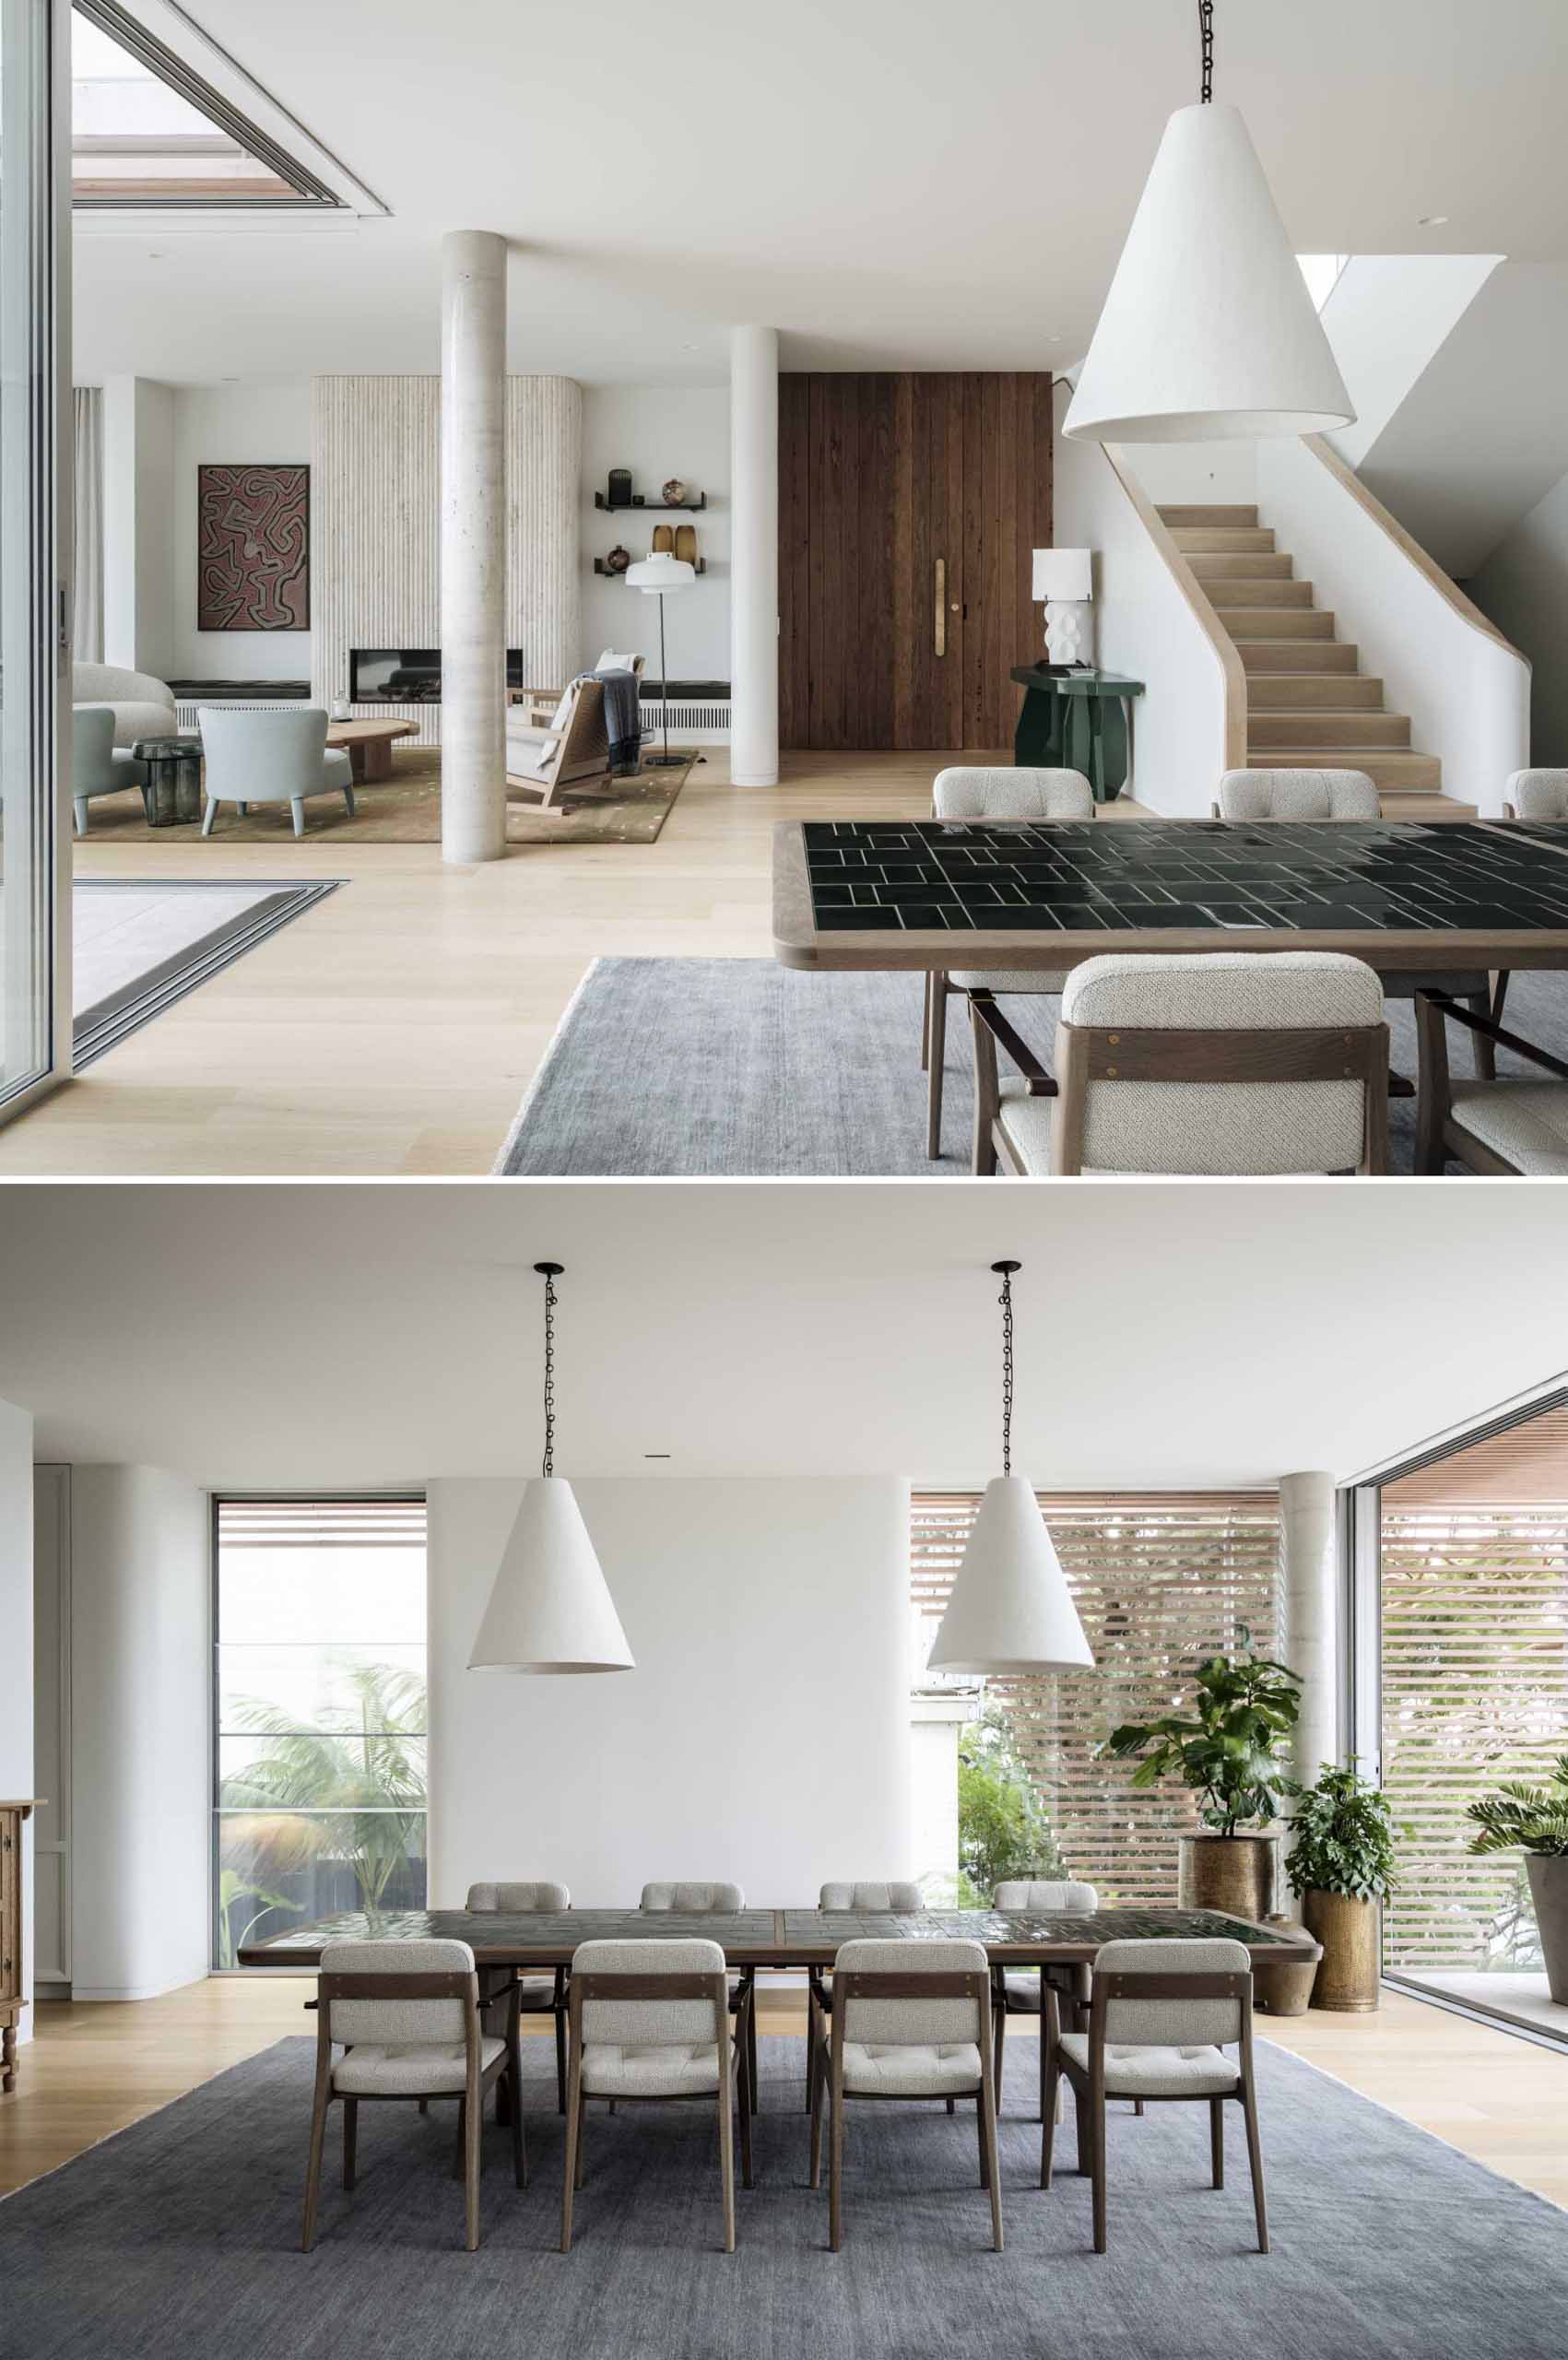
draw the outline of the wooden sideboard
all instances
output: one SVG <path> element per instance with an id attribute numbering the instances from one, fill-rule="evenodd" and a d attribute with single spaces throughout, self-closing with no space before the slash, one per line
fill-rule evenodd
<path id="1" fill-rule="evenodd" d="M 8 2094 L 14 2090 L 16 2079 L 17 2025 L 23 2003 L 23 1913 L 22 1825 L 35 1806 L 33 1800 L 0 1800 L 0 2094 Z"/>

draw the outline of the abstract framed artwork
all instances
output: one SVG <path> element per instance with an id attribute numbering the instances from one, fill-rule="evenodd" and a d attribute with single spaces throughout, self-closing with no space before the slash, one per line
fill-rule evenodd
<path id="1" fill-rule="evenodd" d="M 197 467 L 197 631 L 309 631 L 310 625 L 309 522 L 309 466 L 256 464 L 230 466 L 203 464 Z"/>

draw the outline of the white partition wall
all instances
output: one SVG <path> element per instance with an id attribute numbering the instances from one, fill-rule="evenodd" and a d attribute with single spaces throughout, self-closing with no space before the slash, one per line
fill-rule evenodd
<path id="1" fill-rule="evenodd" d="M 737 325 L 731 333 L 732 550 L 732 780 L 736 785 L 766 786 L 778 783 L 778 334 L 771 326 Z"/>
<path id="2" fill-rule="evenodd" d="M 760 1906 L 812 1903 L 824 1877 L 911 1874 L 907 1486 L 894 1478 L 817 1481 L 596 1480 L 573 1485 L 637 1662 L 628 1673 L 551 1678 L 466 1670 L 468 1655 L 522 1490 L 515 1481 L 439 1481 L 429 1485 L 430 1891 L 433 1906 L 461 1903 L 470 1880 L 509 1874 L 561 1877 L 582 1905 L 632 1906 L 650 1877 L 736 1879 Z"/>
<path id="3" fill-rule="evenodd" d="M 0 1799 L 23 1800 L 34 1796 L 33 1611 L 33 1422 L 30 1414 L 8 1402 L 0 1400 L 0 1629 L 5 1633 L 0 1650 Z M 23 1826 L 24 1955 L 22 1965 L 22 1990 L 31 1992 L 33 1938 L 31 1901 L 34 1832 L 30 1821 Z M 17 2028 L 19 2041 L 30 2038 L 30 2010 L 25 2008 Z"/>

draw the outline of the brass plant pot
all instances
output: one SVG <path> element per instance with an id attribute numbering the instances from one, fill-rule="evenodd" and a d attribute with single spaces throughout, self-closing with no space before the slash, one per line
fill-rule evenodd
<path id="1" fill-rule="evenodd" d="M 1375 1902 L 1310 1888 L 1303 1897 L 1303 1917 L 1308 1930 L 1323 1946 L 1323 1957 L 1317 1969 L 1312 2002 L 1315 2008 L 1338 2012 L 1372 2012 L 1379 2008 L 1381 1971 L 1380 1906 Z"/>
<path id="2" fill-rule="evenodd" d="M 1184 1835 L 1180 1840 L 1178 1903 L 1183 1909 L 1217 1911 L 1261 1922 L 1278 1906 L 1280 1837 L 1277 1833 L 1248 1833 L 1230 1836 L 1202 1832 Z"/>
<path id="3" fill-rule="evenodd" d="M 1318 1965 L 1314 1960 L 1274 1962 L 1262 1953 L 1255 1957 L 1253 1974 L 1255 2005 L 1259 2012 L 1280 2017 L 1302 2016 L 1308 2012 Z M 1303 1928 L 1284 1910 L 1269 1916 L 1265 1923 L 1281 1933 L 1300 1934 Z"/>

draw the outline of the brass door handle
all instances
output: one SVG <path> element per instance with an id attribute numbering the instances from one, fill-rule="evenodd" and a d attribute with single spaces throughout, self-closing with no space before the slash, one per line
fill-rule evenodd
<path id="1" fill-rule="evenodd" d="M 944 559 L 938 556 L 935 561 L 934 653 L 938 657 L 944 656 L 946 649 L 946 567 Z"/>

